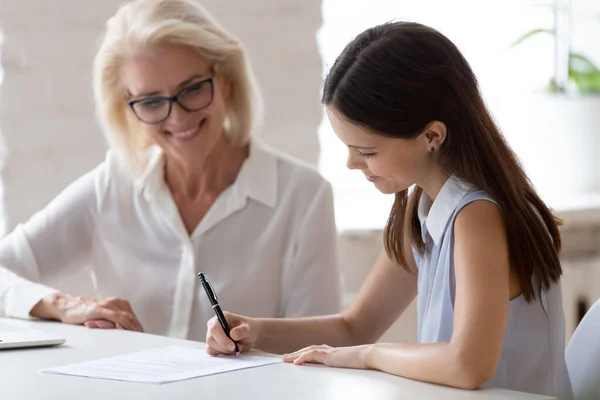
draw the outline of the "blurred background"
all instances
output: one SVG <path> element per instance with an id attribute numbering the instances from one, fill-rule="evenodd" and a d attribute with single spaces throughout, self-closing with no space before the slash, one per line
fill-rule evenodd
<path id="1" fill-rule="evenodd" d="M 497 121 L 542 197 L 564 219 L 563 286 L 568 338 L 588 308 L 600 295 L 600 86 L 600 0 L 552 0 L 533 2 L 522 0 L 205 0 L 200 3 L 246 44 L 265 99 L 266 118 L 259 134 L 266 143 L 318 167 L 334 188 L 339 239 L 340 267 L 344 284 L 344 302 L 351 301 L 381 249 L 382 232 L 392 199 L 377 192 L 360 173 L 345 169 L 346 150 L 325 121 L 320 102 L 322 78 L 346 43 L 362 30 L 373 25 L 396 19 L 417 21 L 435 27 L 457 44 L 478 76 L 482 92 Z M 0 0 L 0 127 L 2 140 L 1 231 L 3 236 L 40 209 L 70 183 L 102 161 L 107 147 L 94 117 L 91 86 L 91 65 L 103 25 L 123 1 L 119 0 Z M 381 340 L 416 342 L 416 310 L 414 303 Z M 86 295 L 93 291 L 88 278 L 81 274 L 58 284 L 59 288 Z"/>

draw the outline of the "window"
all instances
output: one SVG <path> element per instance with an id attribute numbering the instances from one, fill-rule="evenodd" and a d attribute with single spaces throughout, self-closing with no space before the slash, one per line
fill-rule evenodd
<path id="1" fill-rule="evenodd" d="M 554 66 L 552 37 L 539 35 L 513 48 L 509 45 L 525 33 L 535 28 L 552 28 L 553 15 L 551 7 L 537 6 L 522 0 L 508 0 L 495 2 L 476 0 L 354 0 L 323 0 L 323 25 L 317 37 L 326 73 L 348 41 L 368 27 L 395 19 L 416 21 L 430 26 L 442 32 L 460 48 L 478 77 L 484 97 L 509 142 L 521 159 L 534 184 L 544 193 L 555 190 L 557 176 L 547 170 L 556 160 L 551 151 L 540 157 L 540 146 L 547 146 L 548 131 L 555 123 L 539 126 L 539 117 L 527 108 L 551 78 Z M 348 171 L 345 166 L 347 150 L 331 130 L 325 116 L 319 131 L 321 147 L 320 170 L 333 184 L 336 204 L 336 221 L 340 230 L 380 229 L 384 226 L 393 198 L 381 194 L 357 171 Z M 540 112 L 548 112 L 545 105 L 540 108 Z M 555 152 L 564 152 L 558 144 Z M 581 13 L 589 11 L 581 9 Z"/>

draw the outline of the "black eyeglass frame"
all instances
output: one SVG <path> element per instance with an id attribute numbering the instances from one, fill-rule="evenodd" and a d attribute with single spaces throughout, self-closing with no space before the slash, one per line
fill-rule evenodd
<path id="1" fill-rule="evenodd" d="M 135 116 L 142 122 L 151 125 L 159 124 L 167 120 L 171 113 L 173 102 L 176 102 L 181 108 L 187 112 L 197 112 L 210 106 L 214 98 L 214 76 L 212 76 L 200 81 L 189 85 L 181 89 L 178 93 L 173 96 L 168 97 L 166 96 L 151 96 L 140 99 L 131 100 L 127 103 Z M 135 111 L 135 104 L 149 100 L 162 101 L 168 101 L 169 106 L 166 117 L 158 121 L 148 122 L 143 120 Z M 191 109 L 185 106 L 179 101 L 179 97 L 186 92 L 200 87 L 207 82 L 210 84 L 210 101 L 202 107 L 195 109 Z"/>

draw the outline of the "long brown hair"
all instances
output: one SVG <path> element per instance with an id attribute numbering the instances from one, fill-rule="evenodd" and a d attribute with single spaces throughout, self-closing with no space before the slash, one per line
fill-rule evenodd
<path id="1" fill-rule="evenodd" d="M 507 235 L 510 263 L 516 274 L 525 298 L 529 301 L 535 298 L 532 277 L 537 276 L 545 289 L 558 280 L 562 272 L 559 257 L 561 242 L 558 227 L 560 223 L 537 194 L 519 162 L 492 118 L 479 91 L 477 80 L 468 63 L 454 44 L 438 31 L 418 23 L 394 22 L 370 28 L 359 35 L 345 47 L 328 74 L 324 86 L 322 104 L 333 106 L 351 121 L 387 137 L 411 139 L 423 132 L 432 121 L 442 121 L 448 130 L 446 140 L 439 149 L 439 162 L 447 174 L 452 174 L 486 192 L 496 200 L 501 211 Z M 417 213 L 418 201 L 423 189 L 417 187 L 409 197 L 407 190 L 397 193 L 385 231 L 385 247 L 388 254 L 398 263 L 408 269 L 403 243 L 407 232 L 412 245 L 422 254 L 425 250 Z"/>

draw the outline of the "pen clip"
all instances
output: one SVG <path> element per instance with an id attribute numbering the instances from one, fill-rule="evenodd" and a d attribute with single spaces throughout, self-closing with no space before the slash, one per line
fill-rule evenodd
<path id="1" fill-rule="evenodd" d="M 209 286 L 213 296 L 216 302 L 218 303 L 218 298 L 217 294 L 212 285 L 206 276 L 205 275 L 205 280 L 206 282 Z"/>

